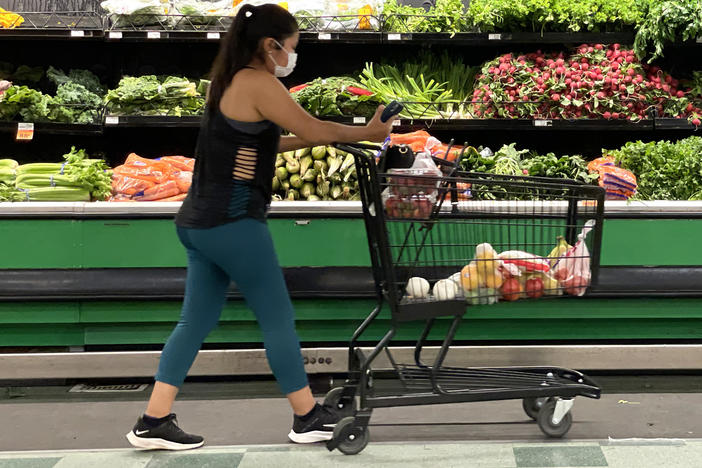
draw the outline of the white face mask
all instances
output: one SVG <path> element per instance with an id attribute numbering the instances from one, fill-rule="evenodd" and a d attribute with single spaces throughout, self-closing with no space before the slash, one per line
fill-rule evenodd
<path id="1" fill-rule="evenodd" d="M 280 48 L 287 53 L 288 57 L 287 66 L 283 67 L 278 65 L 272 55 L 272 52 L 269 52 L 269 56 L 275 65 L 274 72 L 275 77 L 286 77 L 290 75 L 293 71 L 295 67 L 297 58 L 297 53 L 293 52 L 288 52 L 279 42 L 275 41 Z"/>

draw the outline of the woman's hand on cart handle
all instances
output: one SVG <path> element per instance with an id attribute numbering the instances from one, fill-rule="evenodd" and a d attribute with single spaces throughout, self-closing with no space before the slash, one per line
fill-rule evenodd
<path id="1" fill-rule="evenodd" d="M 380 105 L 377 109 L 373 117 L 366 126 L 368 133 L 367 140 L 374 142 L 383 142 L 388 137 L 392 130 L 393 121 L 396 120 L 398 111 L 393 116 L 388 117 L 387 113 L 383 114 L 387 107 Z M 382 118 L 386 118 L 387 120 L 383 122 Z"/>

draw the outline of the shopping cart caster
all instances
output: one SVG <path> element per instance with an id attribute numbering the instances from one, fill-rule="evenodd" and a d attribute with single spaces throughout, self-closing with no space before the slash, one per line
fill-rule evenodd
<path id="1" fill-rule="evenodd" d="M 569 412 L 573 405 L 573 400 L 555 399 L 549 399 L 541 408 L 538 413 L 537 422 L 539 427 L 543 433 L 549 437 L 556 438 L 562 438 L 570 429 L 572 425 L 572 414 Z"/>
<path id="2" fill-rule="evenodd" d="M 353 416 L 357 409 L 357 404 L 353 393 L 348 390 L 344 387 L 337 387 L 330 390 L 326 395 L 323 404 L 334 409 L 334 411 L 342 417 Z"/>
<path id="3" fill-rule="evenodd" d="M 334 430 L 332 439 L 327 444 L 327 448 L 330 450 L 337 448 L 345 455 L 354 455 L 360 453 L 367 445 L 369 441 L 369 430 L 367 426 L 362 426 L 356 425 L 356 418 L 351 416 L 341 419 L 336 425 Z"/>
<path id="4" fill-rule="evenodd" d="M 522 405 L 525 412 L 528 417 L 535 421 L 539 420 L 538 419 L 538 415 L 540 410 L 543 406 L 548 400 L 548 398 L 524 398 L 522 401 Z"/>

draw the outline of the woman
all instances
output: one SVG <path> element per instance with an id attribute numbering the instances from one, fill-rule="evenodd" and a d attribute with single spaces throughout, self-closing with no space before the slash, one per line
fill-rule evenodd
<path id="1" fill-rule="evenodd" d="M 234 281 L 254 313 L 262 331 L 269 364 L 294 413 L 294 422 L 288 438 L 299 444 L 330 440 L 338 416 L 329 409 L 316 403 L 309 388 L 294 322 L 294 312 L 266 222 L 266 214 L 271 198 L 271 183 L 276 153 L 339 141 L 383 141 L 391 131 L 392 120 L 380 122 L 381 107 L 366 127 L 354 127 L 316 120 L 297 105 L 277 77 L 289 76 L 295 65 L 297 56 L 295 51 L 299 38 L 297 23 L 292 15 L 278 5 L 246 6 L 241 8 L 223 42 L 213 67 L 206 109 L 196 146 L 196 162 L 191 189 L 176 218 L 177 233 L 187 252 L 188 264 L 185 296 L 180 321 L 164 347 L 150 400 L 146 410 L 127 437 L 135 447 L 180 450 L 200 447 L 205 443 L 202 437 L 189 434 L 180 429 L 171 410 L 175 397 L 205 338 L 218 322 L 230 281 Z M 280 136 L 282 127 L 297 136 Z"/>

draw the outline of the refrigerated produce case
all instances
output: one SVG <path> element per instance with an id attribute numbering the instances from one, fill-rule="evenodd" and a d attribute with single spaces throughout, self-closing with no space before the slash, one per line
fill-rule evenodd
<path id="1" fill-rule="evenodd" d="M 40 359 L 15 352 L 82 350 L 99 362 L 102 351 L 121 351 L 126 361 L 131 353 L 150 355 L 162 345 L 178 318 L 183 292 L 186 260 L 172 221 L 179 204 L 98 202 L 92 203 L 0 203 L 0 239 L 4 240 L 0 264 L 0 350 L 15 351 L 0 356 L 0 378 L 36 377 L 32 365 Z M 676 363 L 649 359 L 656 345 L 666 347 L 661 356 L 696 353 L 702 332 L 702 252 L 697 245 L 702 229 L 702 202 L 606 202 L 600 280 L 585 298 L 560 301 L 530 301 L 471 308 L 456 336 L 456 341 L 481 359 L 510 359 L 511 346 L 546 346 L 547 351 L 533 350 L 536 365 L 544 352 L 559 353 L 580 364 L 562 364 L 586 370 L 588 354 L 594 367 L 606 368 L 614 357 L 626 368 L 674 367 Z M 269 223 L 297 312 L 298 327 L 309 371 L 344 371 L 342 346 L 373 305 L 375 296 L 359 202 L 273 202 Z M 7 39 L 6 61 L 36 65 L 60 64 L 65 68 L 92 68 L 113 88 L 122 75 L 146 73 L 204 75 L 216 52 L 219 36 L 201 31 L 164 31 L 157 37 L 118 29 L 104 17 L 99 33 L 70 33 L 75 27 L 30 27 L 0 31 L 0 37 Z M 515 33 L 500 35 L 476 33 L 448 34 L 403 34 L 375 31 L 307 31 L 303 35 L 299 50 L 301 61 L 289 85 L 360 69 L 364 62 L 392 55 L 410 55 L 419 45 L 438 52 L 449 48 L 476 65 L 502 52 L 585 42 L 625 41 L 627 33 Z M 520 146 L 564 154 L 591 153 L 632 140 L 678 139 L 690 135 L 694 127 L 686 121 L 653 118 L 639 123 L 565 120 L 537 126 L 533 121 L 485 120 L 401 120 L 397 131 L 428 127 L 443 140 L 469 141 L 493 147 L 516 140 Z M 121 117 L 94 125 L 37 123 L 31 143 L 14 142 L 18 122 L 0 122 L 1 157 L 11 156 L 23 163 L 39 161 L 77 145 L 104 156 L 114 168 L 132 150 L 144 155 L 192 154 L 198 117 Z M 261 338 L 253 317 L 233 288 L 219 326 L 207 339 L 205 356 L 217 356 L 202 367 L 202 374 L 262 372 Z M 662 64 L 679 71 L 702 55 L 700 44 L 671 46 Z M 95 376 L 123 375 L 105 366 L 56 366 L 57 377 L 85 373 Z M 243 351 L 255 365 L 225 368 L 226 356 L 237 355 Z M 408 325 L 397 334 L 399 346 L 415 340 L 421 330 Z M 482 355 L 472 347 L 490 343 L 503 348 Z M 369 341 L 379 338 L 383 325 L 369 331 Z M 439 338 L 449 324 L 440 322 L 436 328 Z M 64 363 L 84 357 L 66 355 Z M 147 367 L 132 371 L 149 375 Z"/>

